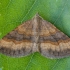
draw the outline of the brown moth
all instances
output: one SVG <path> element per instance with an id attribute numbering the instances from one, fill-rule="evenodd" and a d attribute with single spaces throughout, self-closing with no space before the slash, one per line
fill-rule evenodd
<path id="1" fill-rule="evenodd" d="M 27 21 L 20 25 L 15 29 L 9 33 L 0 40 L 0 53 L 2 53 L 10 56 L 17 57 L 29 55 L 30 53 L 39 52 L 44 56 L 46 57 L 53 58 L 62 58 L 70 55 L 70 38 L 62 32 L 59 30 L 53 25 L 49 22 L 40 17 L 37 13 L 35 16 L 35 17 L 28 21 Z"/>

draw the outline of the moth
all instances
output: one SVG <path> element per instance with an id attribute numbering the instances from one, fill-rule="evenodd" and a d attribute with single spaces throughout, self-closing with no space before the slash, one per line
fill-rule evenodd
<path id="1" fill-rule="evenodd" d="M 32 53 L 37 52 L 41 53 L 41 55 L 42 55 L 49 58 L 61 58 L 65 57 L 70 56 L 70 38 L 54 26 L 54 25 L 40 17 L 37 13 L 32 19 L 25 22 L 20 25 L 5 36 L 0 40 L 0 53 L 2 53 L 9 56 L 15 57 L 19 57 L 28 55 Z"/>

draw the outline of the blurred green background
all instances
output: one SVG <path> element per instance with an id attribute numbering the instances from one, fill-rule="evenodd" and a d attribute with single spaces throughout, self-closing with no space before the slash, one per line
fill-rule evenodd
<path id="1" fill-rule="evenodd" d="M 70 0 L 0 0 L 0 39 L 12 30 L 23 22 L 30 19 L 38 12 L 40 15 L 41 16 L 46 20 L 52 23 L 53 24 L 59 29 L 63 32 L 70 37 Z M 70 70 L 70 57 L 61 59 L 52 59 L 46 58 L 42 56 L 39 53 L 35 53 L 28 56 L 19 58 L 14 58 L 0 54 L 0 70 Z"/>

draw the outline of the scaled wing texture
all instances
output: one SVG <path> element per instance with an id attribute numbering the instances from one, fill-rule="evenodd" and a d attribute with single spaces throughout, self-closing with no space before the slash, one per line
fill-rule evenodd
<path id="1" fill-rule="evenodd" d="M 62 32 L 59 30 L 53 25 L 49 22 L 40 17 L 37 13 L 35 16 L 35 17 L 28 21 L 27 21 L 20 25 L 12 31 L 5 36 L 0 40 L 0 53 L 7 54 L 5 55 L 16 57 L 25 56 L 30 54 L 31 53 L 38 52 L 42 54 L 43 56 L 51 58 L 61 58 L 65 57 L 70 56 L 70 38 Z"/>

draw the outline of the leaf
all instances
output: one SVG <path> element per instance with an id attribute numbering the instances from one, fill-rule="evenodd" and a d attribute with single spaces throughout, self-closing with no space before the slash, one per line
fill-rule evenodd
<path id="1" fill-rule="evenodd" d="M 47 20 L 53 24 L 59 29 L 69 36 L 70 36 L 70 0 L 0 0 L 0 38 L 1 38 L 7 34 L 9 32 L 19 25 L 23 22 L 32 18 L 37 12 L 46 20 Z M 70 57 L 59 59 L 52 59 L 46 58 L 40 55 L 40 53 L 35 53 L 28 56 L 19 58 L 14 58 L 7 56 L 6 56 L 2 54 L 0 56 L 0 70 L 70 70 Z"/>

